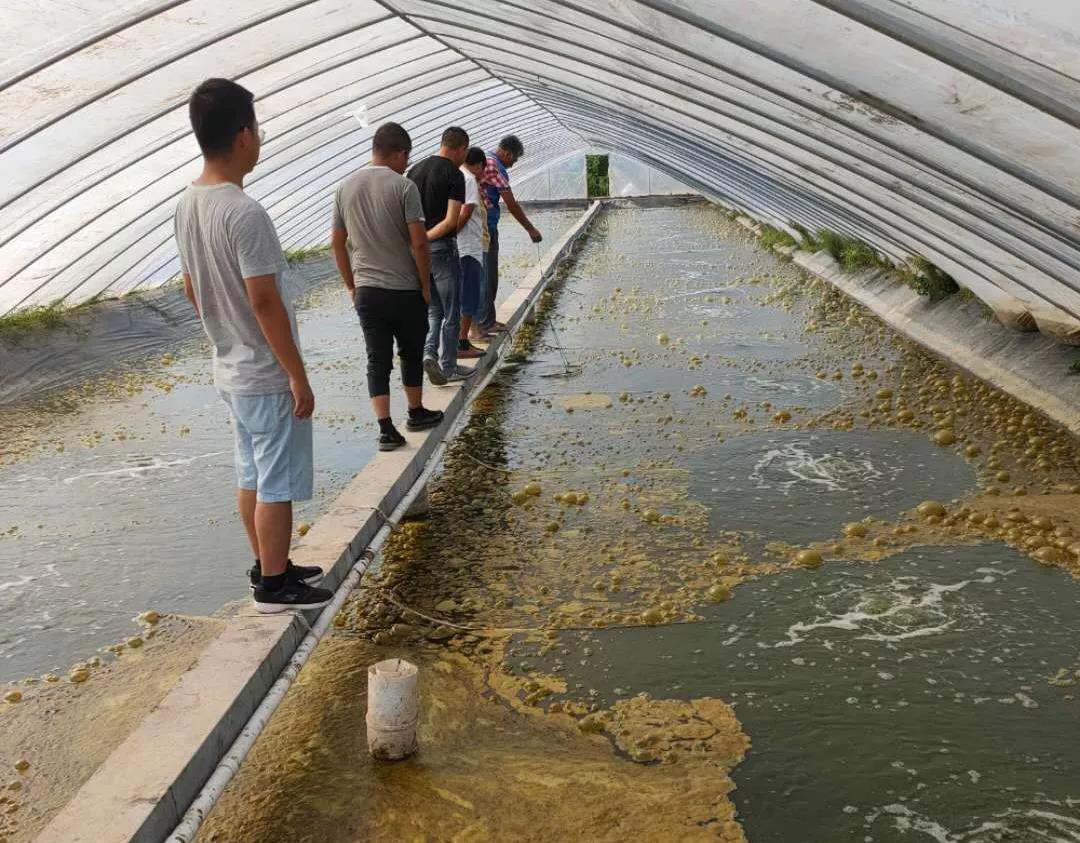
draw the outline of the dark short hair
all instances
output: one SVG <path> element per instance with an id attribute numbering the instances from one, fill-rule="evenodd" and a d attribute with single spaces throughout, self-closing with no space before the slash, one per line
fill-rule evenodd
<path id="1" fill-rule="evenodd" d="M 373 137 L 372 144 L 373 151 L 377 154 L 384 156 L 402 152 L 409 152 L 412 148 L 412 141 L 407 131 L 399 124 L 392 122 L 387 122 L 378 127 Z"/>
<path id="2" fill-rule="evenodd" d="M 515 157 L 519 158 L 523 156 L 525 151 L 522 143 L 516 135 L 507 135 L 500 140 L 499 144 L 499 148 L 509 153 Z"/>
<path id="3" fill-rule="evenodd" d="M 474 146 L 469 149 L 466 155 L 465 163 L 470 166 L 475 165 L 481 165 L 486 164 L 487 155 L 482 148 Z"/>
<path id="4" fill-rule="evenodd" d="M 210 78 L 201 83 L 193 92 L 189 101 L 189 116 L 193 131 L 204 156 L 214 156 L 229 152 L 237 135 L 246 128 L 251 129 L 255 126 L 254 95 L 244 87 L 228 79 Z"/>
<path id="5" fill-rule="evenodd" d="M 451 126 L 444 131 L 441 138 L 441 142 L 442 146 L 452 149 L 460 149 L 469 146 L 469 136 L 465 130 L 456 126 Z"/>

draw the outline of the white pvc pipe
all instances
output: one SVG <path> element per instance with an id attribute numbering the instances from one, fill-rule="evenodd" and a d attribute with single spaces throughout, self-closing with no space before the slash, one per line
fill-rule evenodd
<path id="1" fill-rule="evenodd" d="M 418 747 L 416 735 L 419 712 L 419 702 L 418 667 L 403 659 L 389 659 L 370 665 L 368 672 L 366 727 L 369 752 L 375 759 L 392 761 L 403 759 L 414 753 Z"/>
<path id="2" fill-rule="evenodd" d="M 341 583 L 334 595 L 265 696 L 165 843 L 190 843 L 231 780 L 305 664 L 353 589 L 358 585 L 363 574 L 374 560 L 399 520 L 403 517 L 427 482 L 444 455 L 447 444 L 465 423 L 467 404 L 435 450 L 422 472 Z M 499 347 L 499 356 L 469 395 L 468 404 L 484 390 L 496 373 L 499 360 L 510 345 L 509 337 Z M 595 201 L 576 226 L 575 239 L 598 211 L 600 203 Z M 551 280 L 549 275 L 529 297 L 534 301 Z M 545 272 L 554 268 L 554 263 Z"/>

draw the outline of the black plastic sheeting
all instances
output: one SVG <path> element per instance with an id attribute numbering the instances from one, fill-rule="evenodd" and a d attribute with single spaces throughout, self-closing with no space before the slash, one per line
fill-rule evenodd
<path id="1" fill-rule="evenodd" d="M 156 358 L 179 345 L 199 340 L 203 335 L 199 320 L 180 287 L 172 285 L 140 294 L 102 302 L 69 312 L 61 326 L 0 337 L 0 407 L 31 401 L 100 375 L 133 366 L 148 358 Z M 332 261 L 327 255 L 292 266 L 287 279 L 295 297 L 338 277 Z"/>

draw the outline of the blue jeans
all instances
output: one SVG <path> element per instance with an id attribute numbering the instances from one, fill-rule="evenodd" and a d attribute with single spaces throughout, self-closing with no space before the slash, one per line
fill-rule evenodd
<path id="1" fill-rule="evenodd" d="M 437 358 L 441 369 L 448 375 L 456 369 L 460 322 L 461 266 L 455 238 L 447 238 L 431 243 L 431 299 L 428 311 L 429 327 L 424 350 L 424 358 Z"/>
<path id="2" fill-rule="evenodd" d="M 464 256 L 461 258 L 462 276 L 461 315 L 478 318 L 482 313 L 483 296 L 486 288 L 483 259 L 478 259 L 472 256 Z"/>

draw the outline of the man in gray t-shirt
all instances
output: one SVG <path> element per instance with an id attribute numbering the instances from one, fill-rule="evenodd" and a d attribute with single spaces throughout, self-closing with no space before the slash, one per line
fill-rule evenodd
<path id="1" fill-rule="evenodd" d="M 256 562 L 249 571 L 255 605 L 261 613 L 318 608 L 329 604 L 333 593 L 313 586 L 323 575 L 319 567 L 295 566 L 287 559 L 292 533 L 292 501 L 311 499 L 313 480 L 311 416 L 315 405 L 299 346 L 295 316 L 283 283 L 287 266 L 272 221 L 260 204 L 243 191 L 243 178 L 256 167 L 263 137 L 255 116 L 252 93 L 228 79 L 206 79 L 189 99 L 190 122 L 204 156 L 203 173 L 187 188 L 176 209 L 175 231 L 185 292 L 195 308 L 213 348 L 214 381 L 233 418 L 238 506 Z"/>
<path id="2" fill-rule="evenodd" d="M 378 448 L 384 452 L 406 445 L 406 440 L 393 424 L 390 413 L 389 385 L 396 341 L 408 408 L 407 429 L 420 430 L 438 426 L 444 413 L 422 407 L 423 348 L 428 326 L 428 305 L 430 301 L 430 251 L 418 187 L 403 175 L 411 152 L 411 140 L 404 128 L 394 122 L 379 126 L 372 139 L 372 162 L 346 179 L 336 191 L 331 237 L 333 255 L 343 281 L 353 301 L 364 334 L 367 356 L 367 380 L 370 400 L 380 429 Z"/>

